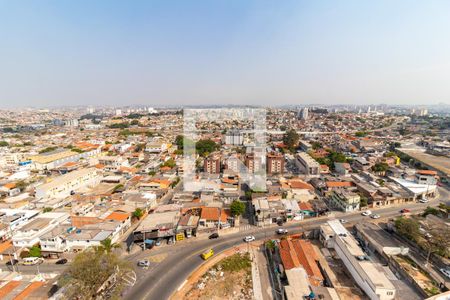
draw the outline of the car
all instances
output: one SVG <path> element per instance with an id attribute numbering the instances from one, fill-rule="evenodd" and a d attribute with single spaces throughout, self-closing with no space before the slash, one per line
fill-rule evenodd
<path id="1" fill-rule="evenodd" d="M 283 225 L 283 221 L 282 220 L 278 220 L 277 223 L 278 226 L 282 226 Z"/>
<path id="2" fill-rule="evenodd" d="M 441 268 L 440 271 L 448 278 L 450 278 L 450 271 L 449 269 Z"/>
<path id="3" fill-rule="evenodd" d="M 370 217 L 373 219 L 377 219 L 380 218 L 380 215 L 376 214 L 372 214 Z"/>
<path id="4" fill-rule="evenodd" d="M 288 230 L 283 228 L 280 228 L 276 230 L 276 233 L 279 234 L 287 234 L 288 232 Z"/>
<path id="5" fill-rule="evenodd" d="M 246 236 L 244 239 L 245 242 L 248 242 L 255 241 L 255 237 L 253 236 Z"/>
<path id="6" fill-rule="evenodd" d="M 423 198 L 418 200 L 420 201 L 418 202 L 423 203 L 427 203 L 430 201 L 426 198 Z"/>
<path id="7" fill-rule="evenodd" d="M 412 211 L 406 208 L 405 208 L 401 210 L 400 209 L 400 213 L 409 213 Z"/>
<path id="8" fill-rule="evenodd" d="M 209 237 L 209 239 L 215 239 L 219 238 L 219 234 L 216 232 L 214 233 L 212 233 Z"/>
<path id="9" fill-rule="evenodd" d="M 13 259 L 7 262 L 6 263 L 7 266 L 12 266 L 16 265 L 19 261 L 17 259 Z"/>
<path id="10" fill-rule="evenodd" d="M 207 260 L 209 258 L 214 255 L 214 253 L 213 249 L 210 249 L 206 251 L 201 254 L 201 256 L 203 260 Z"/>
<path id="11" fill-rule="evenodd" d="M 369 216 L 373 213 L 369 210 L 367 210 L 361 213 L 363 216 Z"/>
<path id="12" fill-rule="evenodd" d="M 161 239 L 157 239 L 155 245 L 156 246 L 160 246 L 162 244 L 162 240 Z"/>
<path id="13" fill-rule="evenodd" d="M 67 263 L 69 261 L 67 259 L 63 258 L 58 260 L 57 260 L 55 264 L 62 265 Z"/>
<path id="14" fill-rule="evenodd" d="M 150 261 L 145 259 L 146 260 L 139 260 L 137 264 L 139 267 L 148 268 L 150 265 Z"/>
<path id="15" fill-rule="evenodd" d="M 347 223 L 347 220 L 343 219 L 338 220 L 341 221 L 339 222 L 343 224 Z"/>

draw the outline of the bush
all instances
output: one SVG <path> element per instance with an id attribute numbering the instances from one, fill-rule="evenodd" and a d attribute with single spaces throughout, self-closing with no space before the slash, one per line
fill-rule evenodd
<path id="1" fill-rule="evenodd" d="M 220 267 L 223 271 L 234 272 L 251 268 L 251 262 L 249 253 L 241 254 L 242 253 L 238 253 L 224 259 L 215 266 L 216 267 L 220 266 Z"/>

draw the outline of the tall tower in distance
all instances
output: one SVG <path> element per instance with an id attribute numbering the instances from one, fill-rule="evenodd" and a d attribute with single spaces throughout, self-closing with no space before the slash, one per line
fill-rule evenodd
<path id="1" fill-rule="evenodd" d="M 303 120 L 307 120 L 308 118 L 308 112 L 309 112 L 307 107 L 305 107 L 301 109 L 298 114 L 298 119 Z"/>

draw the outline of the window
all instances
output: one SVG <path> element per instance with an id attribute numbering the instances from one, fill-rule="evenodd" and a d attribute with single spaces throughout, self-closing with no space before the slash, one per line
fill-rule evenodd
<path id="1" fill-rule="evenodd" d="M 394 292 L 390 291 L 388 291 L 387 294 L 388 295 L 390 296 L 394 294 Z"/>

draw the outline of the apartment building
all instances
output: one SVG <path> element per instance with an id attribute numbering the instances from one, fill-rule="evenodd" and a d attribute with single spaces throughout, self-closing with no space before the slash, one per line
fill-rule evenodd
<path id="1" fill-rule="evenodd" d="M 244 163 L 247 168 L 249 173 L 256 173 L 261 171 L 263 163 L 261 158 L 253 153 L 251 153 L 246 155 Z"/>
<path id="2" fill-rule="evenodd" d="M 294 162 L 297 167 L 303 174 L 311 176 L 320 176 L 320 164 L 308 154 L 304 152 L 300 152 L 295 155 L 295 159 Z"/>
<path id="3" fill-rule="evenodd" d="M 204 159 L 204 172 L 212 174 L 219 174 L 220 172 L 220 163 L 221 165 L 220 155 L 216 153 L 214 153 Z"/>
<path id="4" fill-rule="evenodd" d="M 267 154 L 266 163 L 267 172 L 269 175 L 276 174 L 282 174 L 284 170 L 284 158 L 283 154 L 279 153 L 269 153 L 271 154 Z"/>

